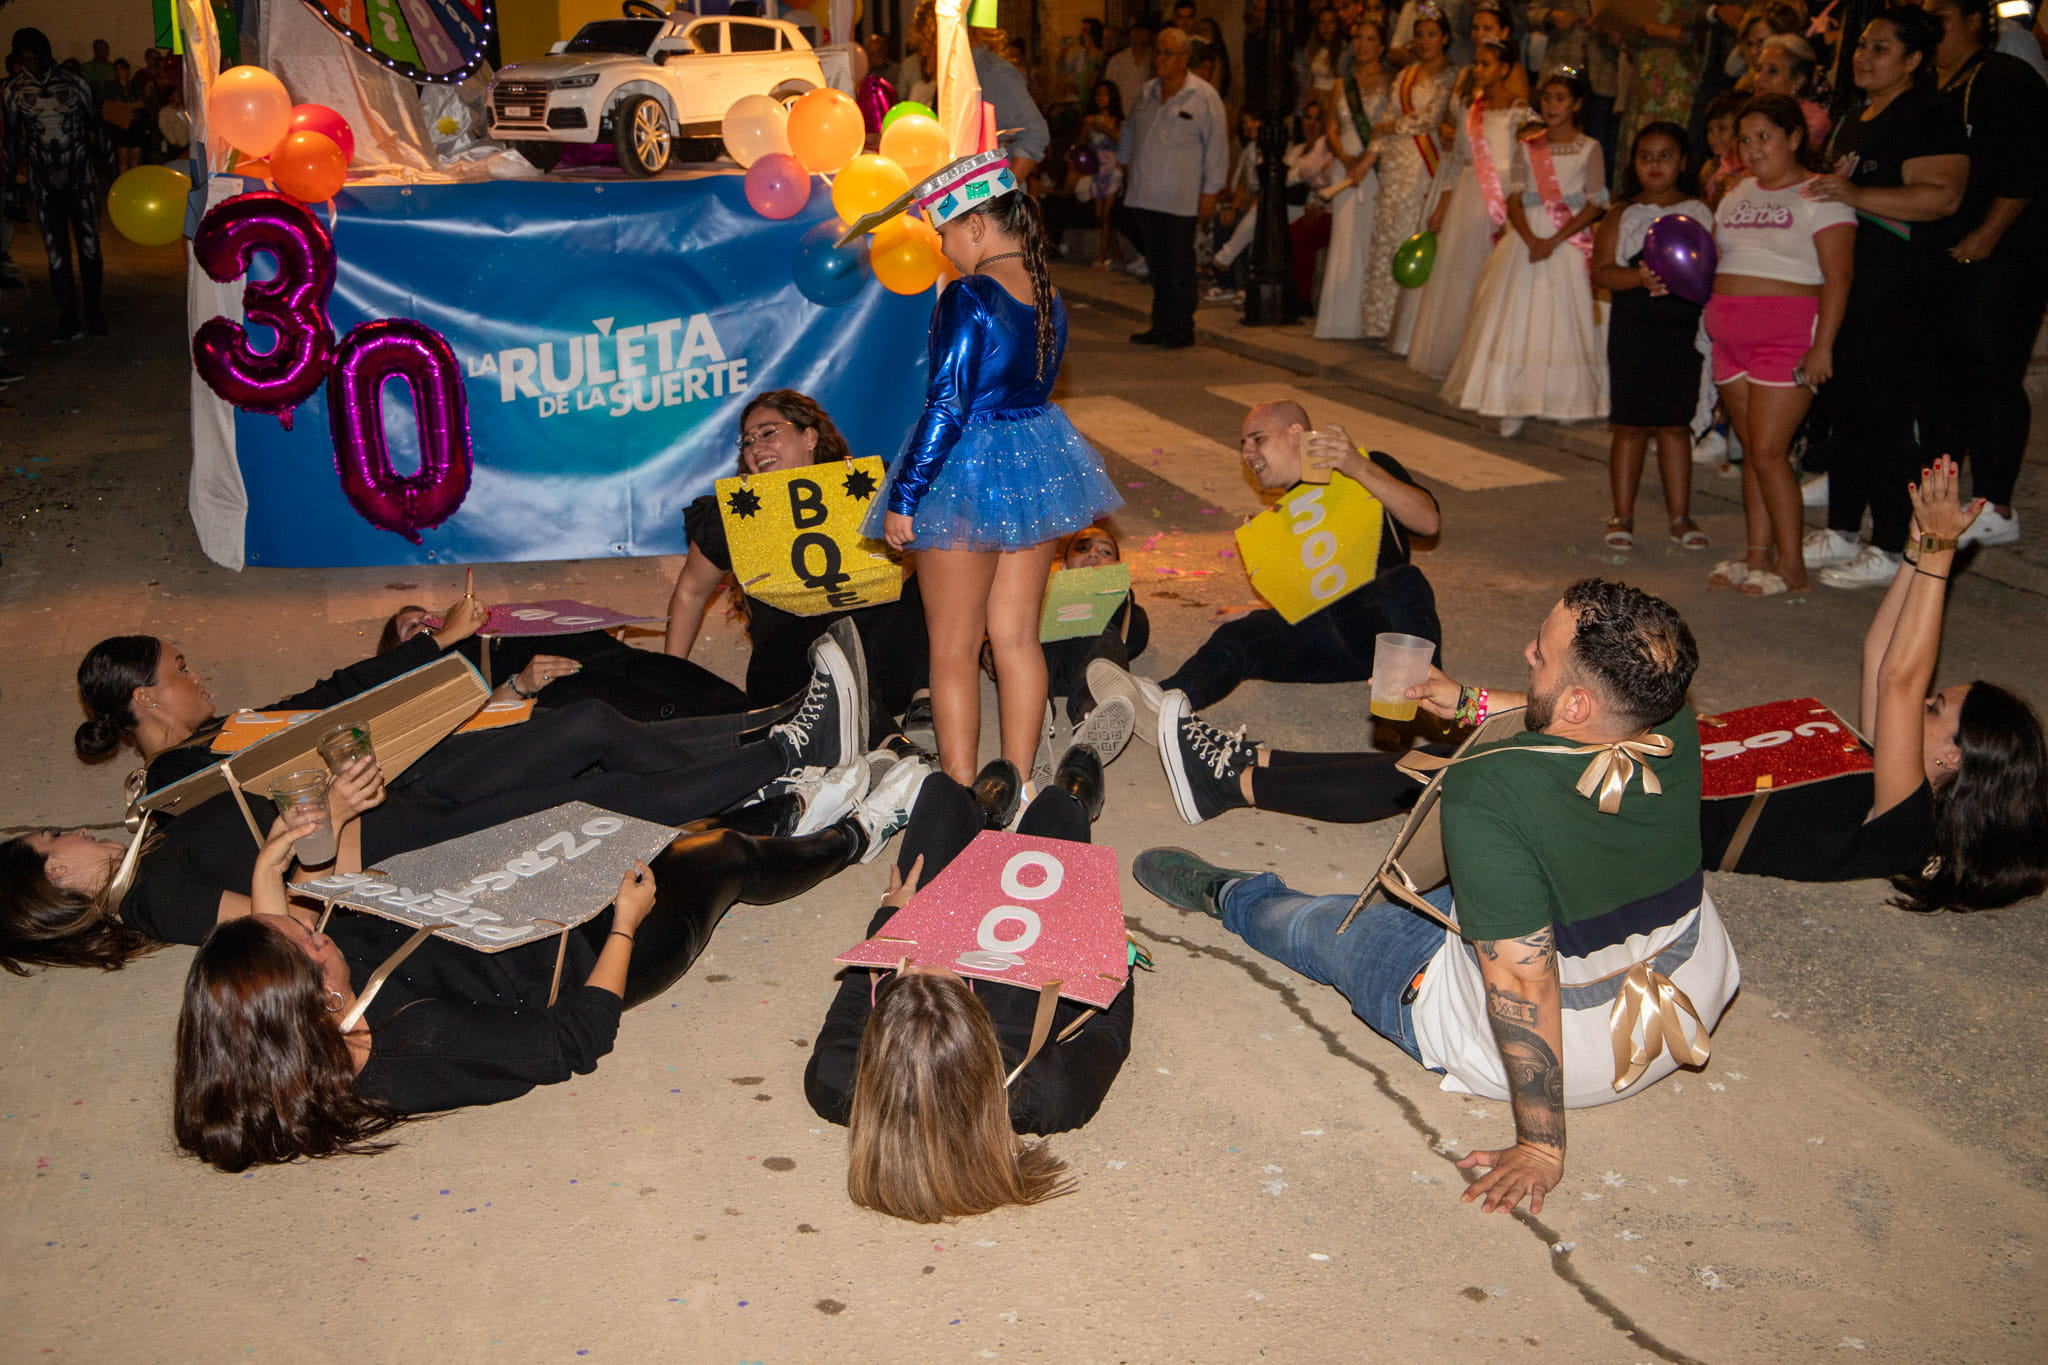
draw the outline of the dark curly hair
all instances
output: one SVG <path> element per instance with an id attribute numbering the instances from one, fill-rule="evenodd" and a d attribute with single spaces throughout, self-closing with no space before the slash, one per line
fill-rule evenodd
<path id="1" fill-rule="evenodd" d="M 1695 639 L 1681 615 L 1664 600 L 1627 585 L 1589 577 L 1569 586 L 1562 601 L 1577 621 L 1568 659 L 1584 680 L 1598 687 L 1619 717 L 1644 730 L 1669 721 L 1683 703 L 1699 661 Z"/>
<path id="2" fill-rule="evenodd" d="M 751 399 L 742 410 L 738 424 L 742 430 L 750 417 L 761 408 L 770 408 L 800 430 L 817 432 L 819 438 L 811 460 L 815 464 L 850 457 L 850 449 L 845 439 L 821 405 L 804 393 L 791 389 L 777 389 L 762 392 Z M 740 458 L 740 472 L 745 473 L 744 454 Z"/>
<path id="3" fill-rule="evenodd" d="M 1977 680 L 1971 683 L 1959 710 L 1955 742 L 1961 754 L 1954 776 L 1935 793 L 1935 857 L 1919 872 L 1893 878 L 1899 896 L 1892 903 L 1916 912 L 1981 910 L 2008 905 L 2048 890 L 2048 752 L 2040 719 L 2024 701 L 2003 687 Z"/>
<path id="4" fill-rule="evenodd" d="M 162 658 L 162 641 L 146 634 L 110 637 L 93 646 L 77 669 L 77 684 L 88 718 L 75 732 L 74 747 L 81 760 L 95 763 L 114 753 L 125 736 L 131 734 L 139 722 L 132 707 L 134 690 L 155 685 Z"/>

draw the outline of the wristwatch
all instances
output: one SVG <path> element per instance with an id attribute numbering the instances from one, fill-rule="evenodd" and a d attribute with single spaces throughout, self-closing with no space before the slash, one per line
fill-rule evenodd
<path id="1" fill-rule="evenodd" d="M 1958 539 L 1953 537 L 1946 538 L 1923 532 L 1918 541 L 1918 548 L 1921 553 L 1949 552 L 1955 550 L 1959 543 Z"/>

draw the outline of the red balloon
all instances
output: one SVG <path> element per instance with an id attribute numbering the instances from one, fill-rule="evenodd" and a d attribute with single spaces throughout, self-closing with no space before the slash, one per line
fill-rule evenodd
<path id="1" fill-rule="evenodd" d="M 316 104 L 298 104 L 291 108 L 288 133 L 311 132 L 322 134 L 336 143 L 347 161 L 353 162 L 355 141 L 351 127 L 344 117 L 329 107 Z"/>

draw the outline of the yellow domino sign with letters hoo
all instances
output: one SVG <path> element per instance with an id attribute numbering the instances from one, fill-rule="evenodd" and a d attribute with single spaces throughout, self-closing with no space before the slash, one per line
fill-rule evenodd
<path id="1" fill-rule="evenodd" d="M 884 483 L 883 460 L 873 456 L 717 480 L 715 492 L 737 581 L 748 596 L 797 615 L 810 616 L 896 601 L 902 590 L 902 568 L 885 553 L 884 542 L 862 538 L 859 527 Z"/>
<path id="2" fill-rule="evenodd" d="M 1339 474 L 1326 485 L 1300 484 L 1235 531 L 1239 549 L 1255 590 L 1291 624 L 1295 624 L 1368 583 L 1375 577 L 1384 515 L 1381 502 L 1357 482 Z"/>

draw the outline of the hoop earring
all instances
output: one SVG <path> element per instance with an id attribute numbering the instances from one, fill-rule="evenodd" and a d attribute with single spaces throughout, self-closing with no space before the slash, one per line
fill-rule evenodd
<path id="1" fill-rule="evenodd" d="M 345 1002 L 341 992 L 330 990 L 325 993 L 331 998 L 333 1003 L 324 1006 L 325 1011 L 331 1013 L 340 1013 Z"/>

